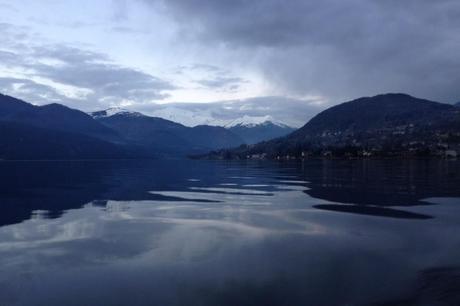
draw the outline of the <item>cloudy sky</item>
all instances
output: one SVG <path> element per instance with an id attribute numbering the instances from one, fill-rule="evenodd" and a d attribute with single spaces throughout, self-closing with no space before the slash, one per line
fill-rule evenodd
<path id="1" fill-rule="evenodd" d="M 446 103 L 460 101 L 460 2 L 456 0 L 324 0 L 320 1 L 306 0 L 97 0 L 0 0 L 0 92 L 19 97 L 36 104 L 57 102 L 87 111 L 117 106 L 153 114 L 180 110 L 208 112 L 221 117 L 240 116 L 244 113 L 253 116 L 269 116 L 286 123 L 298 126 L 323 108 L 354 98 L 388 92 L 402 92 Z M 208 103 L 209 108 L 197 103 Z"/>

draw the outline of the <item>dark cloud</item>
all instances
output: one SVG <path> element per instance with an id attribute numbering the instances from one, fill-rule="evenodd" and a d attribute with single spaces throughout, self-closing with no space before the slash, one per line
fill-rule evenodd
<path id="1" fill-rule="evenodd" d="M 435 1 L 429 0 L 382 1 L 378 0 L 327 0 L 323 1 L 303 0 L 226 1 L 204 0 L 169 0 L 161 1 L 167 12 L 183 26 L 181 34 L 186 41 L 198 41 L 206 47 L 226 46 L 228 52 L 240 52 L 256 58 L 257 68 L 274 84 L 293 94 L 319 94 L 338 100 L 384 92 L 398 91 L 443 101 L 457 100 L 460 95 L 460 34 L 460 2 L 456 0 Z M 144 0 L 151 3 L 159 1 Z"/>

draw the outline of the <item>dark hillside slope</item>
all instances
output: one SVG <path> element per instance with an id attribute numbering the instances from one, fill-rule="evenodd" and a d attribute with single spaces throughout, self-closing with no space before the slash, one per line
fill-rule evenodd
<path id="1" fill-rule="evenodd" d="M 454 109 L 451 105 L 415 98 L 405 94 L 386 94 L 373 97 L 361 98 L 332 107 L 322 112 L 313 118 L 303 127 L 294 133 L 291 137 L 300 137 L 317 135 L 327 132 L 339 132 L 343 133 L 348 132 L 361 132 L 391 128 L 413 124 L 414 125 L 433 125 L 444 119 Z"/>

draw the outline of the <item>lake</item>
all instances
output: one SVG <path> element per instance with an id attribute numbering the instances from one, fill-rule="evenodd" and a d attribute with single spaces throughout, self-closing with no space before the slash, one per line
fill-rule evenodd
<path id="1" fill-rule="evenodd" d="M 369 160 L 311 160 L 300 162 L 227 162 L 221 161 L 153 160 L 143 161 L 0 162 L 0 305 L 314 305 L 460 305 L 460 162 L 440 160 L 385 161 Z"/>

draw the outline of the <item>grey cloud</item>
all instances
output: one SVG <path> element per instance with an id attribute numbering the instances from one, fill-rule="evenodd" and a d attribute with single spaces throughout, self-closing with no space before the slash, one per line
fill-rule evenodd
<path id="1" fill-rule="evenodd" d="M 195 64 L 188 65 L 184 65 L 175 67 L 176 72 L 182 73 L 187 71 L 196 72 L 196 71 L 203 72 L 216 75 L 226 75 L 230 74 L 230 71 L 224 68 L 215 65 L 199 63 L 193 63 Z"/>
<path id="2" fill-rule="evenodd" d="M 128 12 L 129 10 L 128 2 L 125 0 L 112 0 L 113 11 L 112 14 L 112 20 L 115 22 L 119 22 L 127 19 L 129 16 Z"/>
<path id="3" fill-rule="evenodd" d="M 149 101 L 155 99 L 163 99 L 167 95 L 162 91 L 174 89 L 173 85 L 165 81 L 140 71 L 131 68 L 121 67 L 110 62 L 108 58 L 103 54 L 82 50 L 76 48 L 63 46 L 55 46 L 36 48 L 34 54 L 39 57 L 50 58 L 61 61 L 63 65 L 32 64 L 31 68 L 35 70 L 36 75 L 47 78 L 56 82 L 92 90 L 97 97 L 108 99 L 126 99 L 140 101 Z"/>
<path id="4" fill-rule="evenodd" d="M 1 2 L 0 5 L 0 10 L 6 10 L 13 11 L 17 11 L 17 8 L 15 7 L 10 3 L 5 3 Z"/>
<path id="5" fill-rule="evenodd" d="M 201 86 L 206 88 L 211 89 L 230 92 L 238 90 L 240 87 L 242 85 L 249 82 L 248 80 L 238 77 L 232 75 L 231 71 L 211 64 L 195 63 L 195 64 L 176 67 L 175 72 L 181 74 L 185 72 L 197 72 L 204 73 L 207 77 L 200 79 L 194 81 Z"/>
<path id="6" fill-rule="evenodd" d="M 57 102 L 66 103 L 78 108 L 89 109 L 99 108 L 105 104 L 118 104 L 125 100 L 140 102 L 147 102 L 163 99 L 168 96 L 167 91 L 175 88 L 171 83 L 139 70 L 118 65 L 112 62 L 106 54 L 86 50 L 80 47 L 61 44 L 49 45 L 31 43 L 26 34 L 27 30 L 4 23 L 0 33 L 4 35 L 4 50 L 0 50 L 0 66 L 8 67 L 22 71 L 23 75 L 17 79 L 31 79 L 41 78 L 48 81 L 38 83 L 34 81 L 24 82 L 18 89 L 19 94 L 25 95 L 26 91 L 29 99 L 43 100 L 43 97 L 49 97 Z M 86 93 L 81 99 L 74 99 L 59 93 L 56 88 L 46 85 L 50 81 L 59 84 L 71 86 Z M 9 83 L 4 80 L 0 85 L 0 91 L 7 91 Z M 42 91 L 46 90 L 46 94 Z"/>
<path id="7" fill-rule="evenodd" d="M 187 68 L 194 70 L 203 70 L 209 72 L 214 72 L 214 73 L 218 72 L 222 72 L 226 71 L 221 68 L 213 65 L 206 64 L 202 64 L 198 63 L 190 66 Z"/>
<path id="8" fill-rule="evenodd" d="M 69 46 L 63 45 L 41 45 L 33 48 L 32 52 L 35 57 L 48 58 L 57 59 L 69 64 L 76 63 L 82 63 L 87 64 L 104 62 L 108 62 L 109 58 L 104 54 L 99 53 L 81 49 L 76 47 Z"/>
<path id="9" fill-rule="evenodd" d="M 38 25 L 57 26 L 63 28 L 67 28 L 71 29 L 78 28 L 93 28 L 97 26 L 101 26 L 103 24 L 100 22 L 87 22 L 79 20 L 70 20 L 55 22 L 51 22 L 46 19 L 37 17 L 32 17 L 28 18 L 28 20 L 33 23 Z"/>
<path id="10" fill-rule="evenodd" d="M 122 33 L 128 34 L 139 35 L 144 35 L 148 33 L 147 31 L 138 29 L 132 27 L 124 26 L 112 26 L 110 29 L 110 31 Z"/>
<path id="11" fill-rule="evenodd" d="M 162 2 L 170 16 L 183 26 L 184 38 L 199 41 L 206 47 L 227 46 L 227 52 L 253 57 L 257 68 L 269 80 L 291 94 L 321 94 L 336 101 L 340 101 L 359 96 L 391 91 L 406 92 L 415 95 L 442 101 L 458 100 L 460 96 L 460 35 L 460 2 L 453 0 L 438 1 L 424 0 L 389 1 L 371 0 L 328 0 L 322 1 L 304 0 L 226 1 L 204 0 L 170 0 Z M 159 2 L 154 0 L 143 0 L 149 2 Z"/>
<path id="12" fill-rule="evenodd" d="M 18 78 L 8 77 L 0 77 L 0 87 L 3 93 L 19 98 L 31 103 L 40 105 L 44 104 L 48 104 L 54 102 L 65 102 L 66 104 L 75 105 L 77 100 L 69 98 L 65 96 L 60 94 L 52 87 L 42 84 L 37 83 L 29 79 Z"/>
<path id="13" fill-rule="evenodd" d="M 17 56 L 15 53 L 8 51 L 0 50 L 0 61 L 3 65 L 10 66 L 15 65 L 18 63 Z"/>
<path id="14" fill-rule="evenodd" d="M 30 39 L 28 32 L 29 29 L 27 27 L 19 26 L 15 26 L 11 24 L 3 22 L 0 22 L 0 35 L 2 38 L 2 48 L 14 48 L 18 49 L 27 50 L 28 48 L 27 44 L 23 43 L 28 39 Z"/>
<path id="15" fill-rule="evenodd" d="M 281 0 L 249 1 L 242 0 L 228 1 L 202 0 L 172 0 L 163 2 L 175 18 L 189 21 L 184 25 L 189 28 L 193 25 L 197 38 L 229 42 L 235 44 L 254 46 L 278 46 L 330 44 L 335 45 L 344 43 L 351 44 L 381 39 L 383 35 L 403 35 L 412 34 L 417 39 L 434 33 L 438 37 L 445 35 L 432 30 L 440 30 L 455 33 L 445 28 L 449 25 L 459 26 L 460 22 L 458 18 L 460 11 L 460 6 L 456 0 L 439 1 L 423 0 L 390 1 L 370 0 L 352 0 L 348 1 L 336 0 L 315 1 L 309 0 L 292 0 L 288 2 Z M 158 2 L 154 0 L 144 0 L 148 2 Z"/>
<path id="16" fill-rule="evenodd" d="M 204 79 L 196 81 L 199 84 L 203 86 L 208 88 L 219 89 L 235 90 L 239 88 L 241 84 L 246 83 L 247 81 L 243 79 L 238 77 L 234 77 L 216 76 L 216 77 L 208 79 Z"/>

